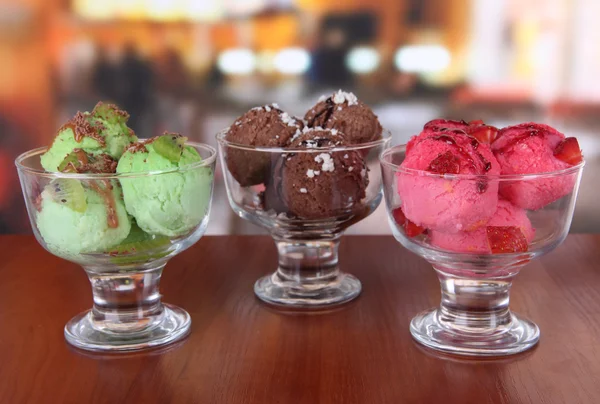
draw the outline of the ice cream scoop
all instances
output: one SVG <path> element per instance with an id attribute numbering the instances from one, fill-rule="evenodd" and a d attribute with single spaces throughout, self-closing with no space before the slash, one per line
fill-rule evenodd
<path id="1" fill-rule="evenodd" d="M 55 180 L 46 186 L 40 197 L 41 201 L 36 219 L 40 234 L 50 250 L 57 255 L 67 258 L 73 258 L 82 253 L 99 252 L 117 245 L 127 237 L 130 231 L 131 223 L 124 206 L 120 186 L 113 180 L 99 180 L 81 181 L 74 179 L 62 179 Z"/>
<path id="2" fill-rule="evenodd" d="M 284 147 L 291 141 L 292 137 L 300 133 L 304 126 L 302 120 L 294 118 L 280 109 L 277 104 L 254 108 L 237 119 L 229 128 L 226 135 L 227 141 L 243 145 L 269 147 Z M 254 153 L 236 149 L 228 154 L 226 162 L 231 173 L 241 186 L 249 186 L 264 183 L 271 163 L 269 154 Z"/>
<path id="3" fill-rule="evenodd" d="M 415 137 L 409 142 L 405 159 L 401 165 L 403 171 L 396 173 L 398 192 L 402 202 L 402 210 L 407 219 L 420 227 L 451 233 L 474 230 L 484 225 L 492 216 L 496 210 L 498 201 L 498 182 L 493 176 L 500 173 L 500 167 L 489 146 L 457 129 L 425 129 L 419 136 Z M 447 178 L 448 175 L 462 175 L 464 179 Z"/>
<path id="4" fill-rule="evenodd" d="M 306 113 L 305 118 L 308 126 L 313 128 L 320 127 L 326 129 L 335 129 L 345 134 L 347 144 L 359 144 L 381 139 L 382 135 L 382 127 L 377 117 L 369 107 L 357 99 L 354 94 L 346 92 L 340 90 L 328 97 L 322 96 L 318 103 Z"/>
<path id="5" fill-rule="evenodd" d="M 551 172 L 568 168 L 581 162 L 582 156 L 576 138 L 567 138 L 557 130 L 547 125 L 532 123 L 525 123 L 500 130 L 497 138 L 492 144 L 492 150 L 500 165 L 502 174 L 506 175 L 515 174 L 535 174 Z M 574 178 L 567 176 L 558 176 L 554 178 L 545 178 L 535 181 L 503 182 L 500 188 L 500 195 L 523 209 L 537 210 L 570 193 L 574 186 Z"/>
<path id="6" fill-rule="evenodd" d="M 365 190 L 368 184 L 367 169 L 363 158 L 358 151 L 330 151 L 337 146 L 347 145 L 344 135 L 337 130 L 315 129 L 307 129 L 290 143 L 290 149 L 304 149 L 308 152 L 291 152 L 281 156 L 281 163 L 273 174 L 274 180 L 269 182 L 265 191 L 267 208 L 276 206 L 282 202 L 287 214 L 305 219 L 319 219 L 333 217 L 353 210 L 365 196 Z M 276 188 L 274 192 L 270 189 L 271 185 Z"/>
<path id="7" fill-rule="evenodd" d="M 199 224 L 206 217 L 212 192 L 212 170 L 207 167 L 200 169 L 185 169 L 201 161 L 201 157 L 193 147 L 185 146 L 186 138 L 176 134 L 166 134 L 133 144 L 125 152 L 119 161 L 117 168 L 118 174 L 140 173 L 140 176 L 120 178 L 127 212 L 135 218 L 138 226 L 147 233 L 172 237 L 184 235 Z M 142 174 L 155 171 L 168 171 L 157 175 L 146 176 Z"/>
<path id="8" fill-rule="evenodd" d="M 476 230 L 469 232 L 447 233 L 433 230 L 429 232 L 430 241 L 433 246 L 452 251 L 461 252 L 490 254 L 501 249 L 506 252 L 526 251 L 529 243 L 534 239 L 535 232 L 525 210 L 516 207 L 506 200 L 500 199 L 495 213 L 485 225 Z"/>
<path id="9" fill-rule="evenodd" d="M 82 150 L 90 155 L 104 154 L 117 161 L 129 145 L 138 139 L 131 129 L 126 126 L 129 115 L 114 105 L 99 102 L 91 113 L 87 112 L 78 112 L 75 116 L 59 129 L 58 134 L 47 152 L 41 158 L 42 167 L 47 171 L 53 172 L 60 171 L 59 167 L 67 156 L 76 150 Z"/>

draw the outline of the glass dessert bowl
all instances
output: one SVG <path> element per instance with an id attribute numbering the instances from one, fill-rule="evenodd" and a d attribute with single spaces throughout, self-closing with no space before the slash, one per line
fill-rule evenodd
<path id="1" fill-rule="evenodd" d="M 523 142 L 541 142 L 540 133 L 528 127 L 526 136 L 515 137 L 508 146 L 518 149 L 497 148 L 500 137 L 490 146 L 489 141 L 464 138 L 468 144 L 459 143 L 467 128 L 460 128 L 457 136 L 445 125 L 441 128 L 427 129 L 406 146 L 399 146 L 386 150 L 381 157 L 384 187 L 390 225 L 395 237 L 403 246 L 431 263 L 440 281 L 442 298 L 440 307 L 420 313 L 411 321 L 410 330 L 413 337 L 421 344 L 440 351 L 462 355 L 493 356 L 513 354 L 527 350 L 539 341 L 540 331 L 534 323 L 509 311 L 509 295 L 512 282 L 521 269 L 532 260 L 552 251 L 565 239 L 569 231 L 584 163 L 582 159 L 549 172 L 517 174 L 501 174 L 499 166 L 505 171 L 504 159 L 516 157 L 510 154 L 517 150 L 524 151 Z M 482 172 L 462 173 L 466 160 L 473 168 L 469 155 L 482 161 Z M 427 169 L 414 169 L 424 161 Z"/>
<path id="2" fill-rule="evenodd" d="M 29 216 L 36 239 L 50 253 L 82 266 L 88 275 L 93 291 L 93 308 L 74 317 L 65 327 L 65 336 L 68 342 L 78 348 L 99 351 L 136 350 L 170 344 L 189 334 L 191 321 L 189 314 L 179 307 L 162 303 L 159 287 L 162 272 L 169 259 L 195 244 L 205 232 L 209 215 L 217 150 L 207 145 L 190 142 L 179 136 L 168 136 L 180 143 L 176 148 L 164 147 L 158 138 L 132 143 L 119 159 L 119 167 L 115 173 L 79 173 L 79 169 L 101 163 L 101 158 L 78 149 L 68 155 L 58 172 L 45 171 L 40 162 L 41 155 L 48 161 L 53 157 L 48 151 L 57 146 L 39 148 L 25 153 L 17 158 L 16 163 Z M 70 142 L 73 133 L 64 135 Z M 115 167 L 117 162 L 106 157 Z M 168 159 L 162 158 L 165 149 Z"/>
<path id="3" fill-rule="evenodd" d="M 231 142 L 226 139 L 226 130 L 217 135 L 228 196 L 231 207 L 237 215 L 268 230 L 275 242 L 278 253 L 278 266 L 276 272 L 260 279 L 255 283 L 254 292 L 262 300 L 271 304 L 296 307 L 321 307 L 344 303 L 357 297 L 361 290 L 360 281 L 355 277 L 340 271 L 338 263 L 338 246 L 344 230 L 370 215 L 382 201 L 382 188 L 378 157 L 390 141 L 389 137 L 354 145 L 337 145 L 334 141 L 336 134 L 320 129 L 305 129 L 294 144 L 287 148 L 251 146 Z M 241 185 L 238 172 L 246 174 L 259 165 L 263 179 L 258 180 L 256 185 Z"/>

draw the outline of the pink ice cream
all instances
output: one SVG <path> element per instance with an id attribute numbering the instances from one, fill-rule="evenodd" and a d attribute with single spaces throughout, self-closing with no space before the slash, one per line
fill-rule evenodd
<path id="1" fill-rule="evenodd" d="M 572 165 L 554 156 L 557 148 L 565 139 L 564 135 L 551 127 L 546 125 L 533 123 L 525 123 L 501 129 L 497 138 L 492 144 L 492 150 L 498 161 L 503 175 L 520 174 L 547 173 L 568 168 Z M 545 178 L 503 182 L 500 186 L 500 195 L 519 207 L 531 210 L 537 210 L 557 200 L 571 192 L 576 180 L 575 176 L 562 176 L 553 178 Z"/>
<path id="2" fill-rule="evenodd" d="M 495 213 L 485 226 L 470 232 L 446 233 L 438 231 L 429 231 L 430 241 L 432 245 L 443 249 L 457 252 L 472 253 L 480 253 L 491 254 L 492 252 L 488 238 L 487 228 L 491 226 L 516 227 L 520 229 L 525 237 L 528 244 L 534 239 L 535 231 L 524 210 L 516 207 L 509 202 L 505 200 L 500 199 Z"/>
<path id="3" fill-rule="evenodd" d="M 485 225 L 495 212 L 498 204 L 498 181 L 486 177 L 500 174 L 500 167 L 489 146 L 465 134 L 462 130 L 429 125 L 429 129 L 425 129 L 419 136 L 412 138 L 407 147 L 407 155 L 401 166 L 405 170 L 397 173 L 398 192 L 401 199 L 402 209 L 407 219 L 419 226 L 447 233 L 455 233 L 475 230 Z M 469 175 L 477 175 L 478 177 L 459 179 L 447 179 L 443 176 L 452 174 Z M 419 171 L 410 172 L 410 169 Z"/>

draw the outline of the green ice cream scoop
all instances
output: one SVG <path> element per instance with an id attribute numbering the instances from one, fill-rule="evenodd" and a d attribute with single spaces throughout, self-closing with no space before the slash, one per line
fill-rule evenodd
<path id="1" fill-rule="evenodd" d="M 155 171 L 173 171 L 167 173 L 131 178 L 121 178 L 125 204 L 129 214 L 133 216 L 141 229 L 150 234 L 174 237 L 184 235 L 200 224 L 208 212 L 212 190 L 213 174 L 211 167 L 199 166 L 189 167 L 203 160 L 193 147 L 184 145 L 187 139 L 179 135 L 165 133 L 165 135 L 132 145 L 122 156 L 117 167 L 117 173 L 145 173 Z"/>
<path id="2" fill-rule="evenodd" d="M 41 195 L 41 204 L 40 209 L 36 217 L 37 227 L 48 249 L 57 255 L 69 259 L 77 258 L 80 253 L 100 252 L 121 243 L 129 234 L 131 227 L 131 223 L 122 200 L 122 193 L 119 185 L 116 181 L 104 180 L 87 180 L 82 182 L 74 179 L 56 179 L 47 185 Z"/>
<path id="3" fill-rule="evenodd" d="M 41 156 L 41 164 L 46 171 L 54 172 L 59 171 L 59 167 L 66 156 L 79 148 L 90 155 L 107 154 L 117 161 L 129 145 L 138 140 L 131 129 L 126 126 L 129 115 L 114 105 L 99 102 L 92 112 L 78 113 L 73 118 L 60 128 L 58 134 L 47 152 Z"/>

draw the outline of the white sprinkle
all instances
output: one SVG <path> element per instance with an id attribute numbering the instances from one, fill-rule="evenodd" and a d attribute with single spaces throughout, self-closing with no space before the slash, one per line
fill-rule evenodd
<path id="1" fill-rule="evenodd" d="M 322 102 L 326 101 L 327 97 L 325 95 L 321 95 L 318 100 L 318 102 Z"/>
<path id="2" fill-rule="evenodd" d="M 334 93 L 333 98 L 334 103 L 337 104 L 342 104 L 346 102 L 347 102 L 349 106 L 358 104 L 358 100 L 356 96 L 352 93 L 347 92 L 343 92 L 342 90 L 337 91 L 339 92 Z"/>
<path id="3" fill-rule="evenodd" d="M 314 171 L 315 176 L 316 175 L 320 175 L 320 171 Z"/>
<path id="4" fill-rule="evenodd" d="M 307 193 L 308 192 L 306 188 L 300 188 L 300 192 L 303 193 Z"/>
<path id="5" fill-rule="evenodd" d="M 279 105 L 277 103 L 273 103 L 271 104 L 273 108 L 280 109 Z"/>
<path id="6" fill-rule="evenodd" d="M 350 156 L 347 154 L 346 154 L 342 157 L 345 159 L 346 159 Z"/>
<path id="7" fill-rule="evenodd" d="M 271 107 L 267 105 L 264 107 L 267 112 L 271 112 Z"/>
<path id="8" fill-rule="evenodd" d="M 361 177 L 363 177 L 363 179 L 366 175 L 366 171 L 367 173 L 366 169 L 363 168 L 361 171 Z"/>
<path id="9" fill-rule="evenodd" d="M 354 168 L 355 167 L 350 166 L 348 169 L 349 172 L 352 172 Z"/>
<path id="10" fill-rule="evenodd" d="M 336 109 L 339 111 L 342 111 L 343 108 L 340 106 Z"/>
<path id="11" fill-rule="evenodd" d="M 330 131 L 334 136 L 338 134 L 338 130 L 336 129 L 331 129 L 331 131 Z"/>
<path id="12" fill-rule="evenodd" d="M 240 121 L 236 121 L 235 124 L 236 126 L 240 126 L 241 124 L 241 122 Z"/>
<path id="13" fill-rule="evenodd" d="M 281 137 L 278 135 L 275 136 L 277 140 L 278 139 Z"/>
<path id="14" fill-rule="evenodd" d="M 318 163 L 323 163 L 322 166 L 322 171 L 326 172 L 329 171 L 334 171 L 334 162 L 330 154 L 326 153 L 322 153 L 315 157 L 315 161 Z"/>
<path id="15" fill-rule="evenodd" d="M 312 178 L 314 178 L 315 174 L 314 175 L 314 170 L 310 169 L 308 169 L 306 175 L 307 173 L 307 177 Z"/>
<path id="16" fill-rule="evenodd" d="M 262 111 L 263 109 L 263 107 L 259 107 L 261 106 L 252 108 L 253 111 Z"/>
<path id="17" fill-rule="evenodd" d="M 280 114 L 281 120 L 286 124 L 293 127 L 298 126 L 296 121 L 294 118 L 290 117 L 288 113 L 284 112 Z"/>

